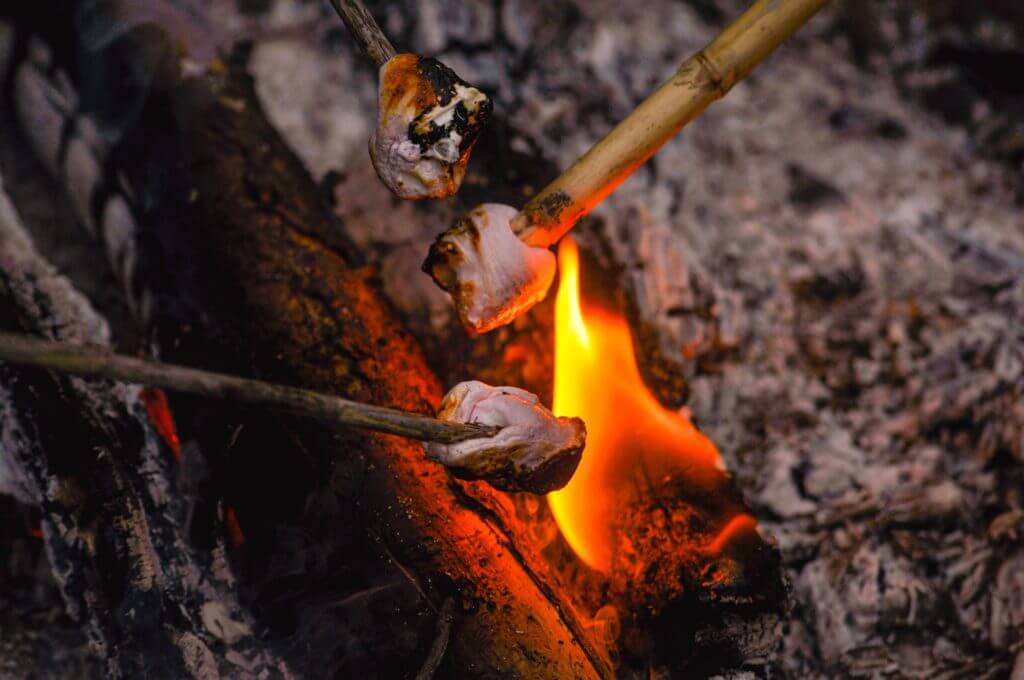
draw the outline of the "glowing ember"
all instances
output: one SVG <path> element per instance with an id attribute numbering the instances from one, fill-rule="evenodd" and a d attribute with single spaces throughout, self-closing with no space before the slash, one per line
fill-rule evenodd
<path id="1" fill-rule="evenodd" d="M 235 511 L 233 507 L 227 505 L 224 518 L 226 535 L 231 546 L 237 548 L 241 546 L 245 543 L 245 537 Z"/>
<path id="2" fill-rule="evenodd" d="M 745 531 L 756 529 L 756 521 L 751 515 L 743 513 L 735 516 L 721 529 L 717 537 L 707 545 L 705 549 L 708 553 L 715 554 L 719 553 L 731 539 Z"/>
<path id="3" fill-rule="evenodd" d="M 151 424 L 169 447 L 176 460 L 180 462 L 182 454 L 180 440 L 166 394 L 162 389 L 147 387 L 141 390 L 140 396 Z"/>
<path id="4" fill-rule="evenodd" d="M 715 445 L 682 414 L 665 409 L 644 385 L 636 363 L 631 335 L 626 319 L 599 308 L 582 309 L 579 297 L 579 258 L 575 243 L 566 237 L 559 246 L 560 285 L 556 301 L 556 334 L 554 414 L 583 417 L 588 430 L 588 443 L 577 472 L 565 488 L 548 496 L 553 514 L 566 540 L 582 560 L 597 570 L 609 572 L 615 547 L 613 526 L 624 503 L 671 476 L 686 478 L 691 484 L 713 486 L 722 476 L 723 465 Z M 709 553 L 719 553 L 733 537 L 756 526 L 750 515 L 739 515 L 726 522 L 703 550 Z"/>

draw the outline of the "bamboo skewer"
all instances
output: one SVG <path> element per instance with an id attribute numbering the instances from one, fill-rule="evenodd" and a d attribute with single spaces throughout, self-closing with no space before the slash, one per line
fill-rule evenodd
<path id="1" fill-rule="evenodd" d="M 566 171 L 534 196 L 512 221 L 512 229 L 521 240 L 530 246 L 547 247 L 557 241 L 646 161 L 666 142 L 716 100 L 721 98 L 817 12 L 828 0 L 759 0 L 709 44 L 686 61 L 675 74 Z"/>
<path id="2" fill-rule="evenodd" d="M 424 441 L 452 444 L 471 439 L 494 436 L 502 428 L 444 421 L 418 414 L 363 403 L 302 389 L 116 354 L 102 348 L 78 346 L 42 340 L 28 336 L 0 332 L 0 361 L 33 366 L 64 373 L 140 384 L 203 396 L 274 407 L 326 423 L 362 428 Z"/>
<path id="3" fill-rule="evenodd" d="M 826 0 L 759 0 L 701 51 L 686 61 L 672 78 L 667 81 L 573 165 L 530 200 L 522 210 L 494 203 L 483 203 L 440 234 L 431 246 L 422 268 L 451 296 L 461 323 L 472 333 L 483 333 L 511 322 L 545 297 L 554 277 L 555 259 L 548 249 L 655 153 L 667 141 L 717 99 L 723 96 L 825 4 Z"/>
<path id="4" fill-rule="evenodd" d="M 331 0 L 331 3 L 360 47 L 375 64 L 379 68 L 397 54 L 396 50 L 364 5 L 358 0 Z"/>

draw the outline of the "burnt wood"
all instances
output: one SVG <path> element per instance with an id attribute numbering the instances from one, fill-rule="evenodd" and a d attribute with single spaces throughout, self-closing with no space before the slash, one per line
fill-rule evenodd
<path id="1" fill-rule="evenodd" d="M 249 672 L 280 676 L 288 671 L 283 662 L 259 642 L 254 625 L 224 581 L 226 566 L 211 555 L 192 552 L 183 535 L 184 502 L 175 483 L 174 461 L 149 424 L 137 390 L 103 381 L 87 382 L 42 370 L 0 364 L 0 438 L 3 448 L 0 488 L 39 508 L 42 534 L 53 572 L 70 615 L 83 624 L 94 652 L 102 659 L 106 677 L 214 677 Z M 84 298 L 35 251 L 9 200 L 0 187 L 0 328 L 76 342 L 108 343 L 107 325 Z"/>
<path id="2" fill-rule="evenodd" d="M 308 173 L 265 118 L 240 63 L 217 68 L 199 79 L 182 79 L 174 68 L 176 51 L 154 27 L 145 27 L 124 37 L 92 67 L 125 71 L 127 63 L 145 63 L 149 77 L 147 100 L 112 155 L 109 169 L 126 178 L 141 201 L 138 264 L 149 269 L 145 284 L 155 303 L 146 306 L 149 332 L 163 359 L 249 376 L 423 414 L 432 414 L 443 392 L 412 337 L 399 325 L 374 283 L 374 272 L 344 238 Z M 282 525 L 297 527 L 323 542 L 327 560 L 340 560 L 368 545 L 410 580 L 435 613 L 449 597 L 455 602 L 450 641 L 438 672 L 450 676 L 554 678 L 610 676 L 605 654 L 590 640 L 568 601 L 552 583 L 529 541 L 519 541 L 510 502 L 479 483 L 461 483 L 424 458 L 422 446 L 398 438 L 309 423 L 256 409 L 220 408 L 193 399 L 172 401 L 184 434 L 213 453 L 221 491 L 236 510 L 244 538 L 243 571 L 256 582 L 285 547 L 277 543 Z M 310 509 L 310 499 L 330 499 Z"/>

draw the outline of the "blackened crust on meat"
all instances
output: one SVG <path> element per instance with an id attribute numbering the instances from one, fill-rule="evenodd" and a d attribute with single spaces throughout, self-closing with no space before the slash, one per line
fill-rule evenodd
<path id="1" fill-rule="evenodd" d="M 432 87 L 437 97 L 437 106 L 421 112 L 409 125 L 409 139 L 420 147 L 424 152 L 441 139 L 451 137 L 453 132 L 461 138 L 459 145 L 459 156 L 465 155 L 476 141 L 482 128 L 488 121 L 493 110 L 492 100 L 461 78 L 451 69 L 436 59 L 421 57 L 417 65 L 418 70 L 424 81 Z M 451 119 L 441 126 L 431 119 L 437 108 L 447 107 L 460 93 L 464 93 L 471 90 L 481 94 L 477 99 L 464 99 L 456 104 Z"/>

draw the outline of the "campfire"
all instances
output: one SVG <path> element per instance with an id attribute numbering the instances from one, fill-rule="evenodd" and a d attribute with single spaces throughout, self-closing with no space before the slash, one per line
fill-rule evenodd
<path id="1" fill-rule="evenodd" d="M 836 91 L 793 101 L 766 96 L 816 76 L 829 30 L 814 29 L 769 57 L 826 5 L 825 0 L 754 0 L 742 14 L 707 3 L 659 3 L 647 20 L 626 7 L 529 3 L 446 3 L 238 2 L 60 0 L 57 5 L 0 10 L 0 75 L 10 96 L 1 109 L 0 175 L 0 554 L 3 636 L 0 675 L 26 667 L 45 677 L 693 678 L 897 674 L 902 663 L 961 678 L 1024 673 L 1019 488 L 1021 367 L 1014 317 L 1021 263 L 935 221 L 921 220 L 905 234 L 873 222 L 869 199 L 850 197 L 799 167 L 753 173 L 799 143 L 818 156 L 845 152 L 840 134 L 896 133 L 861 110 L 819 116 Z M 778 58 L 784 68 L 764 71 L 689 138 L 652 156 L 765 60 Z M 802 139 L 793 123 L 765 138 L 734 125 L 771 126 L 809 110 L 832 132 Z M 576 106 L 562 72 L 569 64 L 608 100 Z M 938 290 L 934 303 L 895 284 L 904 260 Z M 682 151 L 703 154 L 718 149 L 677 183 Z M 736 190 L 714 165 L 761 178 Z M 901 139 L 935 154 L 936 140 Z M 885 207 L 894 222 L 914 205 Z M 780 199 L 773 182 L 799 183 Z"/>
<path id="2" fill-rule="evenodd" d="M 573 554 L 592 572 L 576 584 L 583 602 L 628 627 L 660 628 L 685 625 L 677 618 L 680 610 L 689 607 L 691 616 L 701 609 L 698 602 L 727 592 L 740 601 L 751 584 L 768 594 L 757 606 L 769 610 L 784 603 L 779 574 L 750 514 L 736 494 L 715 444 L 691 422 L 688 412 L 666 409 L 646 386 L 638 368 L 632 333 L 626 318 L 608 304 L 582 300 L 579 246 L 569 237 L 558 246 L 559 281 L 555 304 L 554 413 L 580 415 L 588 424 L 587 449 L 576 473 L 564 488 L 547 495 L 552 517 Z M 607 601 L 584 592 L 603 582 Z M 621 654 L 639 654 L 637 649 L 618 649 Z M 643 645 L 646 654 L 657 653 Z"/>
<path id="3" fill-rule="evenodd" d="M 589 422 L 587 455 L 568 486 L 549 495 L 552 512 L 564 536 L 579 558 L 593 568 L 606 573 L 611 570 L 617 542 L 628 542 L 629 535 L 617 535 L 616 523 L 633 498 L 656 495 L 655 486 L 678 476 L 697 487 L 713 487 L 725 468 L 713 443 L 695 428 L 686 414 L 674 413 L 664 408 L 644 385 L 638 369 L 630 332 L 626 318 L 589 307 L 585 314 L 579 296 L 579 258 L 574 241 L 564 239 L 559 250 L 560 284 L 556 304 L 556 320 L 554 410 L 559 415 L 574 414 Z M 728 537 L 742 527 L 753 528 L 748 515 L 721 518 L 720 534 L 703 545 L 670 545 L 667 551 L 720 551 Z"/>

